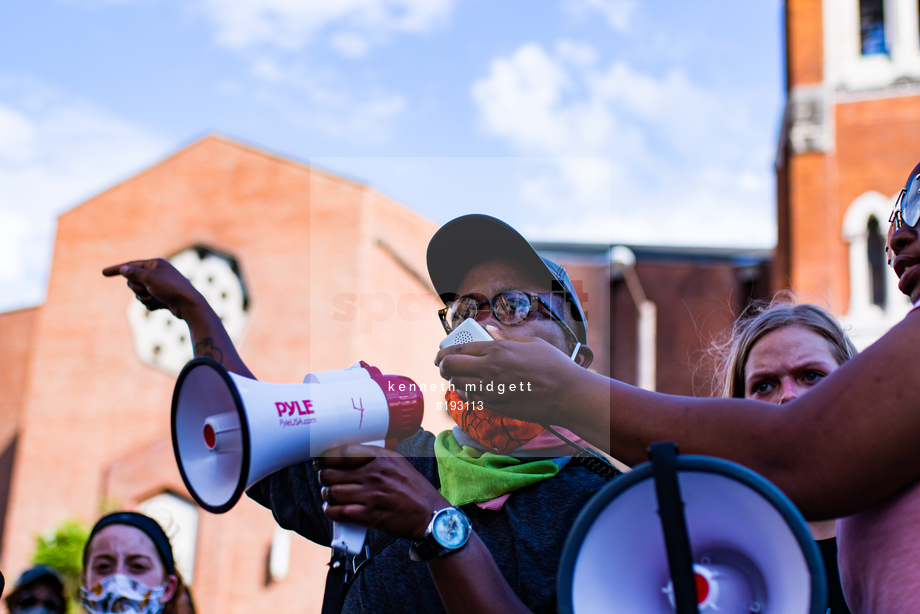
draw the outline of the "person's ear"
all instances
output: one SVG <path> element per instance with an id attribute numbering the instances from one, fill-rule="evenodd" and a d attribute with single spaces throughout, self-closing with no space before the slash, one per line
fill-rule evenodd
<path id="1" fill-rule="evenodd" d="M 574 358 L 575 363 L 582 367 L 587 369 L 590 366 L 594 359 L 594 353 L 592 349 L 586 345 L 580 345 L 580 346 Z"/>
<path id="2" fill-rule="evenodd" d="M 175 594 L 178 584 L 178 580 L 177 576 L 173 575 L 168 575 L 166 583 L 166 588 L 164 592 L 163 599 L 163 605 L 169 602 Z"/>

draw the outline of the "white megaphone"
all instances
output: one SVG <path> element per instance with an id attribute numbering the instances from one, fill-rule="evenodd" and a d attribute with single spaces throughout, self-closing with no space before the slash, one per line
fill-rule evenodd
<path id="1" fill-rule="evenodd" d="M 825 614 L 827 598 L 826 576 L 819 551 L 802 516 L 785 495 L 759 475 L 735 463 L 702 456 L 677 456 L 673 444 L 654 444 L 650 451 L 651 460 L 612 482 L 592 498 L 575 521 L 563 549 L 558 576 L 558 611 L 563 614 L 584 614 L 617 612 L 651 614 Z"/>
<path id="2" fill-rule="evenodd" d="M 396 442 L 415 435 L 420 427 L 424 410 L 423 396 L 411 379 L 396 375 L 382 375 L 379 369 L 360 362 L 347 369 L 308 374 L 302 384 L 266 383 L 231 373 L 210 358 L 196 358 L 188 363 L 179 375 L 172 400 L 172 435 L 174 451 L 182 478 L 191 495 L 200 506 L 212 513 L 224 513 L 236 504 L 245 490 L 261 479 L 281 469 L 316 456 L 335 446 L 351 443 L 395 446 Z M 366 532 L 366 528 L 344 523 L 334 523 L 332 547 L 355 555 L 361 550 Z"/>

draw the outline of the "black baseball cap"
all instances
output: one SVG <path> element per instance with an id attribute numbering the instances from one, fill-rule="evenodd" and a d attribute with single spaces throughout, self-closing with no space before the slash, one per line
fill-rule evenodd
<path id="1" fill-rule="evenodd" d="M 574 331 L 578 339 L 583 345 L 587 345 L 587 323 L 584 311 L 570 279 L 564 268 L 551 260 L 541 257 L 524 237 L 508 224 L 496 218 L 482 214 L 472 214 L 459 217 L 444 224 L 434 235 L 428 245 L 427 260 L 429 275 L 436 291 L 445 304 L 454 299 L 461 282 L 468 272 L 479 263 L 491 260 L 503 260 L 519 267 L 537 280 L 545 280 L 553 292 L 563 292 L 565 298 L 572 306 L 572 314 L 576 324 Z"/>
<path id="2" fill-rule="evenodd" d="M 47 585 L 60 596 L 58 612 L 64 612 L 66 608 L 66 599 L 63 581 L 57 571 L 48 565 L 39 564 L 23 572 L 19 577 L 9 594 L 4 598 L 10 612 L 17 610 L 20 603 L 20 594 L 39 584 Z M 0 591 L 3 584 L 2 575 L 0 575 Z"/>
<path id="3" fill-rule="evenodd" d="M 37 565 L 25 571 L 19 577 L 14 586 L 13 592 L 16 592 L 40 580 L 44 581 L 59 591 L 63 591 L 63 583 L 59 574 L 52 568 L 46 565 Z"/>

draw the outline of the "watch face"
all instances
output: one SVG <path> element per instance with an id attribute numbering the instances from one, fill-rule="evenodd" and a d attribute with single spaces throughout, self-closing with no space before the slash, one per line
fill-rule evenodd
<path id="1" fill-rule="evenodd" d="M 434 521 L 432 533 L 436 540 L 444 547 L 450 549 L 456 549 L 464 545 L 469 537 L 470 529 L 469 522 L 463 514 L 457 510 L 447 509 L 438 514 Z"/>

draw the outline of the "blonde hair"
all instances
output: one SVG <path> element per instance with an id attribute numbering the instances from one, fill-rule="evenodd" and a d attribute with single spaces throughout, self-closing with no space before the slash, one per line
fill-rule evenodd
<path id="1" fill-rule="evenodd" d="M 790 326 L 800 326 L 821 336 L 829 342 L 834 359 L 840 365 L 856 355 L 858 351 L 836 318 L 823 309 L 812 304 L 798 303 L 791 292 L 781 291 L 770 300 L 752 302 L 734 323 L 729 340 L 723 344 L 718 344 L 715 349 L 718 363 L 714 384 L 714 392 L 718 392 L 723 397 L 743 398 L 745 394 L 745 369 L 751 350 L 762 337 L 771 332 Z"/>

